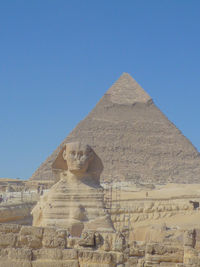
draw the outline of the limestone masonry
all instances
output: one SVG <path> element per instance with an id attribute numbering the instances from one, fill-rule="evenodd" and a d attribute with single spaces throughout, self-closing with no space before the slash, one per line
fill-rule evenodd
<path id="1" fill-rule="evenodd" d="M 194 229 L 182 232 L 177 240 L 160 243 L 154 242 L 145 243 L 143 242 L 133 242 L 128 246 L 123 235 L 118 233 L 110 235 L 109 238 L 102 234 L 89 232 L 80 238 L 69 237 L 66 231 L 61 229 L 45 228 L 36 228 L 36 227 L 5 224 L 0 226 L 0 267 L 90 267 L 200 267 L 199 247 L 200 243 L 200 229 Z"/>
<path id="2" fill-rule="evenodd" d="M 51 166 L 58 154 L 63 144 L 79 140 L 83 140 L 92 147 L 102 160 L 104 168 L 101 178 L 102 181 L 120 181 L 129 180 L 135 183 L 139 182 L 148 183 L 166 183 L 170 182 L 179 183 L 200 183 L 200 154 L 190 142 L 165 116 L 155 105 L 150 97 L 137 83 L 129 74 L 124 73 L 113 86 L 109 89 L 96 106 L 83 121 L 82 120 L 57 149 L 53 153 L 36 171 L 31 178 L 31 180 L 53 180 L 53 176 Z"/>

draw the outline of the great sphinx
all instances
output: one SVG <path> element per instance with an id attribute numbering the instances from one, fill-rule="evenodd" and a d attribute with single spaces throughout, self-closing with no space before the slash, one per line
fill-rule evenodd
<path id="1" fill-rule="evenodd" d="M 102 163 L 100 159 L 89 145 L 84 144 L 80 142 L 72 142 L 64 145 L 57 157 L 52 166 L 55 175 L 59 173 L 59 181 L 46 193 L 42 196 L 37 204 L 32 211 L 33 217 L 33 226 L 54 227 L 68 229 L 71 235 L 80 236 L 83 231 L 113 232 L 113 226 L 110 217 L 105 208 L 104 201 L 104 194 L 102 186 L 100 184 L 100 175 L 103 169 Z"/>

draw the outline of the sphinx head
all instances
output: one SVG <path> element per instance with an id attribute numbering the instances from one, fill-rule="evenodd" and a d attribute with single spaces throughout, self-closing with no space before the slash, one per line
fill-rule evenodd
<path id="1" fill-rule="evenodd" d="M 63 158 L 66 162 L 68 170 L 69 171 L 74 174 L 82 174 L 86 173 L 88 169 L 90 164 L 94 157 L 94 154 L 90 146 L 88 145 L 83 144 L 79 142 L 74 142 L 72 143 L 66 144 L 65 148 L 63 152 Z"/>
<path id="2" fill-rule="evenodd" d="M 99 182 L 100 176 L 103 170 L 103 165 L 101 160 L 94 151 L 91 147 L 83 142 L 78 141 L 76 142 L 68 143 L 64 144 L 52 165 L 52 169 L 57 181 L 65 172 L 66 175 L 66 170 L 69 174 L 69 172 L 75 176 L 79 179 L 83 178 L 84 177 L 86 173 L 88 178 L 89 176 L 95 184 L 100 184 Z"/>

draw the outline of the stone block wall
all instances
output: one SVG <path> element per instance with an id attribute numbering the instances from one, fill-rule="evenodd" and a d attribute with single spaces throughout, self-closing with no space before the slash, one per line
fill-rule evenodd
<path id="1" fill-rule="evenodd" d="M 200 230 L 197 229 L 184 232 L 183 242 L 177 243 L 154 243 L 134 242 L 128 245 L 122 233 L 108 234 L 104 233 L 102 234 L 89 232 L 83 234 L 81 238 L 76 238 L 70 237 L 66 231 L 61 229 L 45 228 L 7 224 L 0 224 L 0 267 L 77 267 L 153 267 L 157 266 L 164 267 L 196 267 L 200 266 L 199 246 L 200 242 Z"/>
<path id="2" fill-rule="evenodd" d="M 0 223 L 13 223 L 30 225 L 32 222 L 32 218 L 31 211 L 36 203 L 36 202 L 32 201 L 34 202 L 15 203 L 11 203 L 1 204 L 0 209 Z"/>
<path id="3" fill-rule="evenodd" d="M 154 200 L 150 200 L 146 199 L 131 201 L 121 201 L 118 203 L 113 202 L 113 206 L 111 210 L 111 218 L 113 222 L 115 229 L 122 230 L 124 225 L 128 225 L 129 220 L 132 226 L 136 223 L 148 220 L 155 220 L 172 217 L 175 215 L 181 215 L 190 214 L 194 210 L 194 206 L 191 202 L 191 200 L 195 201 L 199 203 L 200 202 L 200 198 L 185 198 L 181 199 L 175 199 L 157 200 L 159 199 Z"/>

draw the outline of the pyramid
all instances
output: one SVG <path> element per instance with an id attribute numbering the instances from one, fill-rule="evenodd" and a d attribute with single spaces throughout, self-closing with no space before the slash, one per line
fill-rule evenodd
<path id="1" fill-rule="evenodd" d="M 49 180 L 53 179 L 51 165 L 59 152 L 63 144 L 71 141 L 82 140 L 90 145 L 102 160 L 104 167 L 103 173 L 101 177 L 101 181 L 131 181 L 135 183 L 167 183 L 171 182 L 178 183 L 200 183 L 200 154 L 186 137 L 177 129 L 173 123 L 169 121 L 163 113 L 156 107 L 151 98 L 129 74 L 123 73 L 122 75 L 106 93 L 97 104 L 85 119 L 81 121 L 71 133 L 66 138 L 63 142 L 41 166 L 36 171 L 30 179 L 33 180 Z"/>

